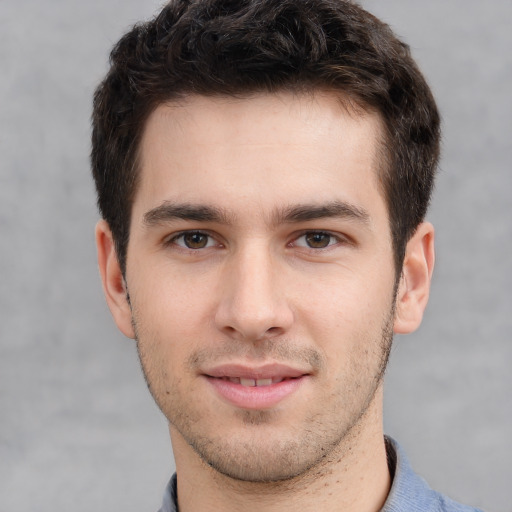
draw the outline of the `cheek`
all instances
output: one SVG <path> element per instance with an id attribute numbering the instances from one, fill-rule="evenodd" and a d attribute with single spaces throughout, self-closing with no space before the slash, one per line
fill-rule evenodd
<path id="1" fill-rule="evenodd" d="M 143 321 L 151 324 L 153 328 L 159 330 L 161 335 L 172 336 L 187 332 L 203 325 L 206 316 L 212 307 L 212 295 L 209 291 L 212 286 L 211 279 L 198 272 L 185 273 L 176 271 L 172 268 L 161 265 L 155 265 L 152 271 L 142 278 L 137 279 L 135 283 L 137 304 L 137 312 Z"/>
<path id="2" fill-rule="evenodd" d="M 393 280 L 389 277 L 385 277 L 376 272 L 371 271 L 358 273 L 342 269 L 338 273 L 335 269 L 327 275 L 305 282 L 297 305 L 302 311 L 304 316 L 315 322 L 319 328 L 328 332 L 337 331 L 341 334 L 348 331 L 371 330 L 372 326 L 382 326 L 382 319 L 386 318 L 392 306 L 393 292 Z"/>
<path id="3" fill-rule="evenodd" d="M 188 376 L 188 368 L 186 363 L 200 336 L 193 328 L 192 320 L 186 316 L 188 308 L 179 306 L 182 302 L 166 294 L 159 295 L 156 289 L 154 294 L 150 293 L 151 300 L 144 300 L 144 295 L 138 296 L 138 302 L 134 306 L 134 321 L 137 332 L 137 346 L 140 360 L 148 387 L 155 401 L 166 416 L 170 419 L 170 411 L 180 410 L 181 398 L 193 379 Z"/>
<path id="4" fill-rule="evenodd" d="M 330 368 L 335 374 L 340 368 L 344 372 L 350 372 L 356 367 L 362 369 L 372 365 L 381 357 L 382 337 L 390 318 L 392 307 L 393 283 L 391 279 L 381 279 L 376 275 L 372 275 L 367 279 L 360 276 L 352 275 L 341 280 L 329 279 L 323 282 L 317 280 L 309 287 L 307 297 L 302 304 L 302 310 L 297 316 L 303 318 L 303 324 L 299 329 L 305 329 L 305 334 L 324 354 L 326 360 L 331 361 Z"/>
<path id="5" fill-rule="evenodd" d="M 207 302 L 208 296 L 205 292 L 188 286 L 176 286 L 181 282 L 177 279 L 160 279 L 139 280 L 146 286 L 134 286 L 132 301 L 134 321 L 136 325 L 140 358 L 147 378 L 153 388 L 160 393 L 166 392 L 164 388 L 183 374 L 183 367 L 191 352 L 197 349 L 201 339 L 209 339 L 203 334 L 208 325 L 207 312 L 208 306 Z"/>

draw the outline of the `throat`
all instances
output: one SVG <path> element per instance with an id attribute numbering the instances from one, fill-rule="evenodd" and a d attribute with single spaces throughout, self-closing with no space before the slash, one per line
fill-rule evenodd
<path id="1" fill-rule="evenodd" d="M 184 450 L 189 456 L 182 458 L 181 441 L 175 442 L 177 436 L 173 435 L 173 447 L 175 452 L 178 480 L 179 512 L 193 512 L 199 510 L 206 512 L 222 510 L 229 512 L 245 512 L 249 507 L 262 512 L 283 512 L 300 510 L 304 512 L 337 512 L 341 510 L 348 512 L 378 512 L 384 504 L 390 488 L 391 480 L 383 435 L 364 446 L 343 443 L 312 467 L 295 477 L 276 481 L 250 481 L 234 478 L 220 472 L 208 465 L 195 454 L 190 458 L 190 444 Z"/>

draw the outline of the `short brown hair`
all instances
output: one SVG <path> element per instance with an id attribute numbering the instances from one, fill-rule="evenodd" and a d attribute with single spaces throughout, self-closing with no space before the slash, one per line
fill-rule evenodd
<path id="1" fill-rule="evenodd" d="M 429 203 L 439 155 L 440 121 L 436 105 L 427 83 L 411 57 L 408 46 L 399 40 L 386 25 L 351 1 L 339 0 L 173 0 L 151 21 L 136 25 L 117 43 L 110 56 L 111 69 L 95 92 L 94 103 L 91 163 L 96 185 L 100 212 L 111 228 L 121 269 L 125 273 L 131 211 L 138 180 L 137 154 L 146 120 L 159 104 L 192 94 L 241 96 L 258 92 L 328 89 L 347 95 L 363 108 L 379 112 L 385 128 L 385 157 L 380 178 L 390 218 L 396 269 L 400 271 L 407 242 L 423 219 Z"/>

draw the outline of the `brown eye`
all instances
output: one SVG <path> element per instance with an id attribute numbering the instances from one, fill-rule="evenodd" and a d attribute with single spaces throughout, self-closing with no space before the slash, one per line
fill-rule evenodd
<path id="1" fill-rule="evenodd" d="M 209 240 L 209 236 L 203 233 L 197 232 L 190 233 L 186 233 L 182 235 L 183 242 L 186 247 L 190 249 L 201 249 L 207 247 Z"/>
<path id="2" fill-rule="evenodd" d="M 330 245 L 332 237 L 330 234 L 318 232 L 314 232 L 305 234 L 305 240 L 307 245 L 311 248 L 319 249 L 324 248 Z"/>

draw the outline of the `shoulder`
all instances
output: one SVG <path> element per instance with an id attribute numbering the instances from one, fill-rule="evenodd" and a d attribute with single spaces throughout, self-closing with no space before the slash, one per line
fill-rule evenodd
<path id="1" fill-rule="evenodd" d="M 438 510 L 445 512 L 484 512 L 479 509 L 474 508 L 469 506 L 463 505 L 454 501 L 449 498 L 438 493 L 436 493 L 438 497 L 439 502 L 439 506 Z"/>
<path id="2" fill-rule="evenodd" d="M 422 478 L 413 471 L 405 454 L 398 444 L 393 439 L 386 437 L 386 444 L 390 469 L 393 476 L 393 481 L 391 489 L 385 504 L 380 512 L 483 512 L 475 508 L 460 504 L 445 496 L 431 489 L 423 478 Z"/>

